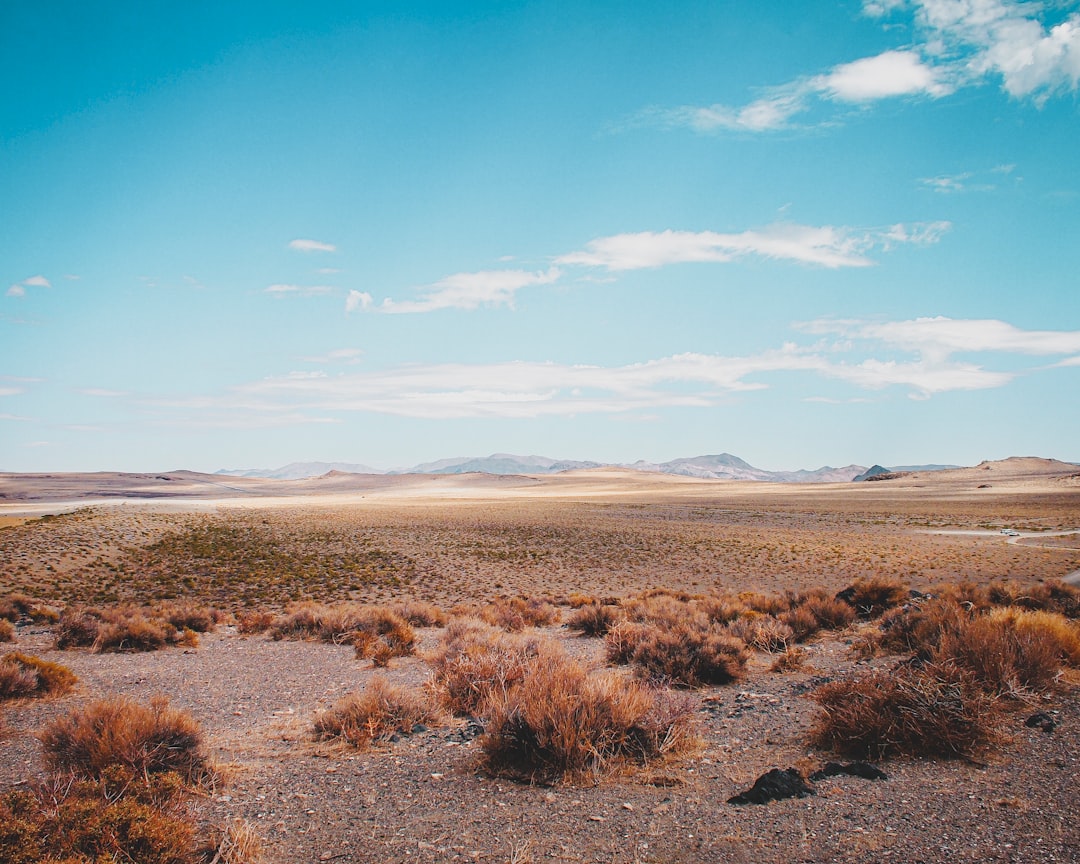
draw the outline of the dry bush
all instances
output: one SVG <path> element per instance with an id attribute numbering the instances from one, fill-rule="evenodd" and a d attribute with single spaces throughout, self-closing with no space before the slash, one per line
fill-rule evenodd
<path id="1" fill-rule="evenodd" d="M 563 654 L 562 648 L 552 640 L 510 635 L 478 619 L 456 618 L 451 620 L 438 648 L 425 658 L 433 669 L 432 685 L 442 706 L 455 714 L 471 716 L 483 713 L 492 694 L 504 692 L 522 679 L 529 663 L 539 655 Z"/>
<path id="2" fill-rule="evenodd" d="M 196 864 L 201 860 L 196 853 L 194 815 L 173 775 L 149 777 L 113 771 L 110 777 L 97 780 L 75 780 L 66 776 L 51 777 L 44 783 L 0 796 L 0 859 L 8 864 L 36 864 L 43 861 L 58 864 L 89 864 L 95 862 L 137 862 L 141 864 Z"/>
<path id="3" fill-rule="evenodd" d="M 813 692 L 812 697 L 824 711 L 808 734 L 813 746 L 860 758 L 877 759 L 892 755 L 947 756 L 969 755 L 992 743 L 998 712 L 996 701 L 982 689 L 969 673 L 952 664 L 903 665 L 891 670 L 879 670 L 859 678 L 830 682 Z"/>
<path id="4" fill-rule="evenodd" d="M 218 864 L 262 864 L 265 860 L 262 839 L 250 824 L 240 819 L 235 819 L 223 828 L 213 844 L 214 855 L 212 861 Z"/>
<path id="5" fill-rule="evenodd" d="M 970 612 L 976 611 L 981 612 L 987 611 L 994 603 L 991 598 L 991 591 L 989 586 L 977 584 L 967 580 L 956 583 L 947 583 L 940 585 L 935 585 L 929 592 L 931 596 L 953 602 Z"/>
<path id="6" fill-rule="evenodd" d="M 1058 613 L 1038 610 L 1032 611 L 1012 608 L 993 610 L 989 615 L 990 620 L 1005 621 L 1015 630 L 1021 633 L 1038 634 L 1052 643 L 1062 661 L 1074 667 L 1080 666 L 1080 623 L 1073 621 Z"/>
<path id="7" fill-rule="evenodd" d="M 275 620 L 269 631 L 275 640 L 286 638 L 314 638 L 337 644 L 352 644 L 360 647 L 369 644 L 374 648 L 374 641 L 365 637 L 382 637 L 397 653 L 393 656 L 404 656 L 413 652 L 416 642 L 416 633 L 403 618 L 387 607 L 352 604 L 333 606 L 305 603 L 294 607 L 289 612 Z"/>
<path id="8" fill-rule="evenodd" d="M 154 617 L 159 617 L 170 623 L 177 631 L 189 630 L 199 633 L 212 632 L 226 617 L 225 613 L 218 609 L 188 601 L 163 604 L 153 610 Z"/>
<path id="9" fill-rule="evenodd" d="M 154 651 L 175 643 L 179 638 L 177 631 L 167 622 L 161 619 L 149 618 L 138 612 L 129 611 L 117 614 L 102 622 L 93 645 L 93 650 L 100 653 L 117 652 L 137 652 Z"/>
<path id="10" fill-rule="evenodd" d="M 932 656 L 936 663 L 954 664 L 969 672 L 978 683 L 992 694 L 1018 696 L 1031 691 L 1043 691 L 1052 684 L 1061 668 L 1061 661 L 1057 644 L 1042 628 L 1016 629 L 1009 620 L 979 616 L 965 622 L 959 629 L 943 633 L 938 647 Z"/>
<path id="11" fill-rule="evenodd" d="M 57 626 L 53 629 L 57 648 L 63 650 L 74 647 L 92 647 L 96 641 L 102 624 L 102 614 L 99 610 L 82 607 L 68 607 L 61 614 Z"/>
<path id="12" fill-rule="evenodd" d="M 836 599 L 847 603 L 854 608 L 858 616 L 865 619 L 877 617 L 887 610 L 903 603 L 911 596 L 907 585 L 896 579 L 875 576 L 868 579 L 860 579 L 836 595 Z"/>
<path id="13" fill-rule="evenodd" d="M 444 627 L 448 620 L 448 616 L 440 607 L 428 602 L 417 600 L 411 600 L 394 604 L 390 607 L 392 611 L 413 627 L 432 628 Z"/>
<path id="14" fill-rule="evenodd" d="M 573 592 L 569 594 L 566 604 L 572 608 L 577 609 L 589 605 L 601 603 L 595 595 L 589 595 L 578 592 Z"/>
<path id="15" fill-rule="evenodd" d="M 749 591 L 738 594 L 738 598 L 749 610 L 766 615 L 776 616 L 792 608 L 793 597 L 783 594 L 766 594 L 758 592 Z"/>
<path id="16" fill-rule="evenodd" d="M 359 748 L 366 748 L 376 741 L 386 739 L 399 732 L 410 733 L 418 723 L 433 724 L 441 721 L 441 714 L 424 696 L 392 684 L 382 677 L 374 677 L 361 693 L 348 695 L 340 700 L 329 710 L 319 716 L 315 722 L 315 735 L 321 739 L 341 739 Z"/>
<path id="17" fill-rule="evenodd" d="M 725 595 L 713 595 L 695 600 L 693 604 L 696 609 L 700 611 L 713 623 L 726 624 L 738 618 L 747 612 L 748 608 L 743 602 L 736 597 Z"/>
<path id="18" fill-rule="evenodd" d="M 848 626 L 855 620 L 856 612 L 854 608 L 846 602 L 832 597 L 814 594 L 807 597 L 800 602 L 798 608 L 809 611 L 815 618 L 821 629 L 832 630 L 842 629 Z"/>
<path id="19" fill-rule="evenodd" d="M 170 707 L 166 698 L 157 696 L 147 707 L 122 697 L 113 697 L 92 703 L 50 723 L 39 734 L 48 768 L 55 772 L 70 772 L 77 776 L 92 779 L 101 778 L 109 767 L 120 765 L 143 777 L 173 771 L 187 783 L 199 783 L 214 777 L 200 728 L 188 714 Z"/>
<path id="20" fill-rule="evenodd" d="M 625 603 L 623 607 L 627 620 L 655 625 L 661 627 L 672 627 L 682 624 L 686 624 L 701 628 L 708 628 L 709 620 L 704 611 L 690 604 L 687 595 L 675 595 L 671 592 L 657 589 L 646 593 Z"/>
<path id="21" fill-rule="evenodd" d="M 266 632 L 274 622 L 276 616 L 271 612 L 264 610 L 244 610 L 236 613 L 237 631 L 243 635 L 253 635 Z"/>
<path id="22" fill-rule="evenodd" d="M 0 618 L 16 624 L 22 621 L 31 621 L 37 623 L 55 623 L 60 616 L 57 612 L 41 601 L 36 600 L 22 593 L 12 593 L 0 599 Z"/>
<path id="23" fill-rule="evenodd" d="M 59 695 L 69 692 L 77 682 L 77 676 L 65 666 L 18 652 L 13 652 L 0 657 L 0 699 L 48 695 Z"/>
<path id="24" fill-rule="evenodd" d="M 631 662 L 639 644 L 652 630 L 657 629 L 655 625 L 632 621 L 621 621 L 609 629 L 605 637 L 605 648 L 606 658 L 609 663 L 623 665 Z"/>
<path id="25" fill-rule="evenodd" d="M 880 637 L 877 644 L 885 651 L 891 653 L 912 653 L 922 659 L 929 659 L 937 650 L 945 633 L 955 632 L 964 626 L 971 616 L 960 604 L 949 598 L 935 597 L 927 599 L 919 599 L 887 611 L 880 619 Z"/>
<path id="26" fill-rule="evenodd" d="M 4 618 L 0 618 L 0 643 L 7 643 L 15 640 L 15 628 L 12 622 Z"/>
<path id="27" fill-rule="evenodd" d="M 792 640 L 796 642 L 805 642 L 822 629 L 817 617 L 805 605 L 800 605 L 780 615 L 779 620 L 790 628 L 792 632 Z"/>
<path id="28" fill-rule="evenodd" d="M 1018 589 L 1012 600 L 1012 604 L 1029 610 L 1055 612 L 1071 619 L 1080 618 L 1080 587 L 1068 584 L 1059 579 L 1050 579 L 1032 586 L 1025 590 Z"/>
<path id="29" fill-rule="evenodd" d="M 622 611 L 616 606 L 593 603 L 579 606 L 570 615 L 566 623 L 566 628 L 579 632 L 586 637 L 600 637 L 606 635 L 611 628 L 622 619 Z"/>
<path id="30" fill-rule="evenodd" d="M 748 653 L 742 641 L 727 634 L 719 628 L 702 628 L 684 624 L 670 630 L 646 624 L 632 655 L 632 662 L 641 675 L 689 687 L 728 683 L 744 677 Z"/>
<path id="31" fill-rule="evenodd" d="M 770 666 L 770 672 L 779 673 L 797 670 L 803 666 L 807 657 L 807 650 L 793 646 L 778 654 Z"/>
<path id="32" fill-rule="evenodd" d="M 785 650 L 794 639 L 794 632 L 791 626 L 769 615 L 750 613 L 730 623 L 726 628 L 727 634 L 741 640 L 747 645 L 762 651 L 772 652 Z"/>
<path id="33" fill-rule="evenodd" d="M 514 597 L 505 599 L 499 599 L 483 608 L 480 613 L 483 620 L 490 624 L 501 628 L 509 632 L 516 632 L 529 627 L 541 627 L 556 623 L 559 619 L 559 609 L 543 599 Z"/>
<path id="34" fill-rule="evenodd" d="M 524 678 L 513 687 L 493 698 L 487 732 L 481 739 L 485 768 L 493 774 L 504 774 L 531 782 L 592 779 L 620 761 L 643 763 L 685 750 L 696 742 L 691 704 L 670 694 L 661 694 L 635 682 L 610 673 L 591 677 L 580 664 L 560 656 L 542 655 L 532 661 Z"/>

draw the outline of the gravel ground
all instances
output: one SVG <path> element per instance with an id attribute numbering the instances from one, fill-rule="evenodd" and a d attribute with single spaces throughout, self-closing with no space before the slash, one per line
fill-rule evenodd
<path id="1" fill-rule="evenodd" d="M 141 701 L 162 693 L 197 718 L 225 771 L 226 783 L 200 803 L 201 817 L 211 824 L 241 816 L 259 830 L 271 862 L 355 861 L 360 862 L 538 861 L 641 862 L 940 862 L 981 861 L 1026 863 L 1079 861 L 1080 681 L 1074 674 L 1053 697 L 1007 715 L 1005 742 L 983 762 L 903 759 L 883 763 L 885 782 L 842 776 L 819 781 L 814 796 L 739 807 L 725 803 L 771 767 L 818 768 L 829 756 L 809 750 L 803 740 L 817 707 L 803 694 L 853 663 L 842 638 L 811 643 L 808 669 L 781 674 L 768 672 L 768 656 L 754 658 L 749 677 L 738 685 L 696 691 L 704 748 L 682 761 L 610 777 L 589 786 L 529 786 L 486 777 L 474 768 L 478 746 L 456 722 L 365 751 L 311 741 L 314 714 L 371 679 L 371 662 L 355 660 L 350 647 L 239 636 L 230 627 L 202 637 L 198 649 L 122 655 L 54 651 L 48 630 L 22 627 L 15 648 L 66 664 L 81 678 L 78 688 L 67 697 L 9 705 L 4 712 L 0 785 L 25 782 L 40 771 L 39 748 L 32 734 L 51 718 L 93 698 L 120 692 Z M 395 660 L 387 675 L 395 682 L 421 687 L 429 673 L 422 659 Z M 602 665 L 600 644 L 553 628 L 545 632 L 594 665 Z M 1037 708 L 1052 711 L 1059 725 L 1050 733 L 1024 727 L 1022 720 Z M 435 644 L 439 631 L 421 631 L 426 648 Z"/>

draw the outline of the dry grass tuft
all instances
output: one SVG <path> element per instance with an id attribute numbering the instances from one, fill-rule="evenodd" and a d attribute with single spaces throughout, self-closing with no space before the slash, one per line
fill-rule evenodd
<path id="1" fill-rule="evenodd" d="M 341 739 L 359 748 L 369 747 L 373 742 L 386 739 L 399 732 L 409 734 L 417 724 L 433 724 L 441 722 L 441 713 L 421 695 L 392 684 L 382 677 L 374 677 L 361 693 L 347 696 L 340 700 L 329 710 L 315 720 L 315 735 L 321 739 Z"/>
<path id="2" fill-rule="evenodd" d="M 437 628 L 446 626 L 448 619 L 447 614 L 439 607 L 431 603 L 418 600 L 411 600 L 394 604 L 390 607 L 392 611 L 412 626 L 426 628 Z"/>
<path id="3" fill-rule="evenodd" d="M 18 652 L 13 652 L 0 657 L 0 699 L 7 699 L 48 695 L 59 695 L 69 692 L 77 681 L 77 676 L 65 666 Z"/>
<path id="4" fill-rule="evenodd" d="M 543 655 L 532 661 L 522 681 L 492 699 L 487 733 L 481 738 L 485 769 L 494 774 L 502 774 L 530 782 L 592 779 L 620 762 L 645 763 L 688 749 L 696 743 L 691 704 L 670 694 L 663 694 L 611 673 L 591 677 L 580 664 L 560 656 Z"/>
<path id="5" fill-rule="evenodd" d="M 997 621 L 1006 621 L 1017 633 L 1038 635 L 1053 644 L 1061 661 L 1075 667 L 1080 667 L 1080 623 L 1069 619 L 1058 613 L 1038 610 L 1032 611 L 1012 608 L 995 610 L 989 613 L 989 619 Z"/>
<path id="6" fill-rule="evenodd" d="M 37 623 L 55 623 L 60 615 L 52 608 L 45 603 L 21 593 L 12 593 L 0 599 L 0 619 L 8 621 L 14 624 L 23 621 Z"/>
<path id="7" fill-rule="evenodd" d="M 196 784 L 211 780 L 214 774 L 200 729 L 187 713 L 169 707 L 167 698 L 157 697 L 145 706 L 122 697 L 114 697 L 90 704 L 52 722 L 39 733 L 47 765 L 52 772 L 69 772 L 78 777 L 99 780 L 110 766 L 122 766 L 141 776 L 174 772 L 187 783 Z"/>
<path id="8" fill-rule="evenodd" d="M 15 640 L 15 628 L 12 622 L 4 618 L 0 618 L 0 643 L 8 643 Z"/>
<path id="9" fill-rule="evenodd" d="M 668 629 L 654 625 L 620 625 L 608 634 L 608 656 L 612 659 L 627 656 L 640 675 L 681 686 L 694 687 L 726 684 L 744 677 L 748 653 L 742 641 L 729 635 L 720 628 L 687 623 Z"/>
<path id="10" fill-rule="evenodd" d="M 234 819 L 221 830 L 220 837 L 214 844 L 214 853 L 212 861 L 222 864 L 263 864 L 265 858 L 262 839 L 250 824 L 241 819 Z"/>
<path id="11" fill-rule="evenodd" d="M 585 637 L 600 637 L 606 635 L 612 627 L 622 619 L 622 613 L 619 607 L 611 605 L 602 605 L 598 603 L 591 603 L 579 606 L 570 615 L 565 625 L 568 629 L 579 632 Z"/>
<path id="12" fill-rule="evenodd" d="M 529 664 L 539 655 L 563 654 L 561 647 L 551 640 L 508 634 L 482 621 L 472 618 L 454 618 L 449 624 L 439 647 L 425 659 L 434 668 L 432 685 L 443 707 L 456 714 L 470 716 L 484 713 L 489 699 L 495 694 L 504 692 L 521 681 Z"/>
<path id="13" fill-rule="evenodd" d="M 243 635 L 254 635 L 266 632 L 274 622 L 276 617 L 273 613 L 265 610 L 244 610 L 236 613 L 237 631 Z"/>
<path id="14" fill-rule="evenodd" d="M 770 666 L 770 672 L 776 673 L 780 673 L 792 671 L 799 669 L 804 665 L 808 655 L 805 649 L 793 646 L 778 654 Z"/>
<path id="15" fill-rule="evenodd" d="M 836 595 L 836 599 L 845 602 L 854 608 L 858 616 L 865 619 L 877 617 L 887 610 L 903 603 L 910 597 L 910 590 L 906 584 L 896 579 L 875 576 L 867 579 L 860 579 Z"/>
<path id="16" fill-rule="evenodd" d="M 556 623 L 559 619 L 559 611 L 555 606 L 545 600 L 534 598 L 513 597 L 505 599 L 499 599 L 479 610 L 481 618 L 488 623 L 510 632 L 517 632 L 529 627 L 541 627 Z"/>
<path id="17" fill-rule="evenodd" d="M 966 622 L 957 630 L 945 632 L 932 658 L 938 663 L 952 663 L 968 671 L 981 686 L 994 695 L 1021 696 L 1027 693 L 1044 691 L 1054 682 L 1061 668 L 1061 660 L 1058 645 L 1045 629 L 1035 626 L 1018 629 L 1009 619 L 978 616 Z"/>
<path id="18" fill-rule="evenodd" d="M 751 647 L 767 652 L 784 651 L 795 639 L 795 632 L 791 626 L 769 615 L 754 613 L 749 613 L 727 625 L 726 631 L 731 636 L 741 640 Z"/>
<path id="19" fill-rule="evenodd" d="M 861 758 L 877 759 L 893 755 L 946 756 L 951 757 L 971 754 L 993 743 L 998 712 L 996 701 L 980 687 L 971 674 L 955 665 L 946 664 L 904 665 L 891 670 L 877 671 L 859 678 L 831 682 L 814 691 L 812 698 L 823 708 L 823 713 L 809 733 L 813 746 Z"/>

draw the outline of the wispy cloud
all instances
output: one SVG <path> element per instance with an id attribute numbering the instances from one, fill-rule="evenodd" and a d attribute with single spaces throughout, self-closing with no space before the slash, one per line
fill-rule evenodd
<path id="1" fill-rule="evenodd" d="M 419 300 L 398 301 L 388 298 L 380 305 L 379 310 L 386 313 L 422 313 L 445 309 L 457 309 L 472 310 L 484 306 L 512 306 L 516 292 L 525 287 L 553 283 L 562 274 L 556 266 L 544 271 L 532 272 L 521 270 L 498 270 L 453 274 L 421 290 L 421 296 Z"/>
<path id="2" fill-rule="evenodd" d="M 786 223 L 779 223 L 735 234 L 678 231 L 646 232 L 616 235 L 590 241 L 583 250 L 556 259 L 558 264 L 600 267 L 613 271 L 653 268 L 672 264 L 698 262 L 727 262 L 746 256 L 785 260 L 831 268 L 870 266 L 873 262 L 868 253 L 902 243 L 926 244 L 935 242 L 951 227 L 949 222 L 935 222 L 868 230 L 829 226 L 818 227 Z"/>
<path id="3" fill-rule="evenodd" d="M 683 106 L 671 109 L 648 109 L 638 119 L 673 126 L 684 126 L 703 132 L 721 130 L 760 133 L 792 127 L 795 117 L 830 103 L 865 107 L 884 99 L 903 97 L 941 98 L 963 87 L 980 85 L 999 78 L 1005 91 L 1015 98 L 1031 97 L 1038 103 L 1059 92 L 1076 91 L 1080 77 L 1080 13 L 1071 13 L 1055 24 L 1046 23 L 1056 10 L 1038 3 L 1009 0 L 865 0 L 864 13 L 876 18 L 903 12 L 912 16 L 919 37 L 916 43 L 838 65 L 821 74 L 810 74 L 781 85 L 762 89 L 760 97 L 742 105 Z"/>
<path id="4" fill-rule="evenodd" d="M 365 353 L 362 349 L 351 348 L 333 350 L 324 354 L 318 355 L 301 357 L 300 359 L 306 362 L 320 364 L 343 363 L 349 364 L 358 362 L 363 357 Z"/>
<path id="5" fill-rule="evenodd" d="M 132 395 L 125 391 L 102 388 L 80 388 L 77 392 L 83 395 L 100 398 L 117 398 Z"/>
<path id="6" fill-rule="evenodd" d="M 21 394 L 24 391 L 20 388 L 0 386 L 0 397 L 12 396 Z"/>
<path id="7" fill-rule="evenodd" d="M 331 286 L 318 285 L 310 286 L 305 286 L 293 284 L 274 284 L 265 288 L 263 292 L 278 296 L 294 295 L 301 296 L 318 296 L 333 293 L 336 289 Z"/>
<path id="8" fill-rule="evenodd" d="M 17 284 L 9 286 L 6 292 L 6 296 L 13 297 L 24 297 L 26 292 L 24 286 Z"/>
<path id="9" fill-rule="evenodd" d="M 52 287 L 50 282 L 45 276 L 39 274 L 21 281 L 23 285 L 29 287 L 41 287 L 50 288 Z"/>
<path id="10" fill-rule="evenodd" d="M 346 297 L 345 306 L 346 313 L 350 313 L 358 309 L 363 310 L 368 308 L 372 305 L 373 299 L 370 293 L 358 291 L 354 289 L 349 291 Z"/>
<path id="11" fill-rule="evenodd" d="M 334 245 L 329 243 L 311 239 L 294 239 L 288 243 L 288 248 L 306 253 L 315 252 L 336 252 L 338 248 Z"/>
<path id="12" fill-rule="evenodd" d="M 809 397 L 809 401 L 856 403 L 866 400 L 865 392 L 896 389 L 917 400 L 952 392 L 1002 388 L 1021 374 L 1033 374 L 1048 367 L 1020 368 L 1007 357 L 1069 354 L 1059 365 L 1074 365 L 1080 350 L 1080 331 L 1026 331 L 1002 321 L 928 318 L 889 322 L 819 320 L 797 324 L 794 332 L 815 338 L 806 345 L 792 340 L 777 348 L 743 356 L 690 352 L 616 366 L 528 361 L 469 364 L 419 364 L 353 372 L 297 371 L 242 384 L 221 395 L 177 400 L 155 400 L 154 407 L 182 412 L 184 423 L 248 425 L 323 422 L 343 413 L 361 412 L 434 419 L 471 418 L 524 418 L 598 413 L 641 414 L 668 408 L 706 408 L 768 388 L 777 377 L 797 374 L 850 385 L 855 392 Z M 342 349 L 311 361 L 352 361 L 352 349 Z"/>

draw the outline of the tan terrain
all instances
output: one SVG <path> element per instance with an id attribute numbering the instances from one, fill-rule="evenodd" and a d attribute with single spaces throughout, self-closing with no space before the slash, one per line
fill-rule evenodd
<path id="1" fill-rule="evenodd" d="M 420 689 L 431 673 L 421 656 L 399 658 L 380 674 L 348 646 L 240 635 L 232 625 L 201 636 L 198 646 L 128 655 L 55 650 L 50 626 L 24 623 L 11 647 L 69 666 L 81 679 L 75 691 L 63 697 L 14 703 L 5 707 L 0 783 L 18 788 L 43 770 L 34 733 L 52 718 L 102 695 L 125 694 L 143 701 L 162 692 L 200 721 L 228 781 L 200 802 L 200 817 L 212 824 L 241 816 L 263 836 L 270 861 L 525 861 L 940 862 L 952 861 L 1067 862 L 1080 860 L 1076 778 L 1080 769 L 1080 677 L 1068 669 L 1050 692 L 1009 701 L 998 746 L 971 759 L 894 758 L 881 763 L 888 781 L 839 776 L 817 782 L 815 796 L 736 808 L 726 801 L 772 767 L 814 769 L 833 757 L 808 746 L 805 734 L 820 710 L 805 694 L 829 678 L 896 663 L 896 657 L 858 658 L 850 648 L 869 623 L 812 638 L 802 668 L 771 673 L 772 655 L 756 651 L 741 683 L 690 690 L 703 743 L 698 750 L 673 762 L 607 775 L 585 784 L 526 785 L 477 770 L 478 745 L 458 718 L 364 751 L 313 741 L 312 724 L 318 712 L 377 675 Z M 0 475 L 0 596 L 19 591 L 62 606 L 193 598 L 228 610 L 280 610 L 293 600 L 387 602 L 415 597 L 449 607 L 516 595 L 626 597 L 656 586 L 695 593 L 843 588 L 862 576 L 895 577 L 922 591 L 938 583 L 1058 579 L 1080 571 L 1080 468 L 1048 460 L 1014 459 L 954 471 L 912 474 L 886 481 L 805 486 L 708 481 L 603 469 L 546 477 L 332 475 L 308 481 L 241 480 L 193 474 Z M 554 625 L 541 630 L 597 670 L 606 666 L 603 643 Z M 1051 733 L 1023 725 L 1039 709 L 1056 718 Z M 422 630 L 422 649 L 434 648 L 441 636 L 439 628 Z"/>

